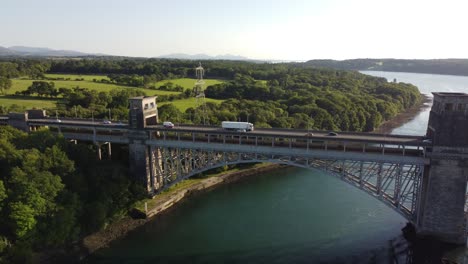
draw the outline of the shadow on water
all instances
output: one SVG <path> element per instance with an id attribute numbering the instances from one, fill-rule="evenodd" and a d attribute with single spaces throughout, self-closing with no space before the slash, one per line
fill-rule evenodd
<path id="1" fill-rule="evenodd" d="M 466 247 L 462 247 L 443 243 L 433 240 L 427 239 L 413 239 L 411 243 L 402 235 L 389 241 L 388 246 L 356 254 L 344 255 L 333 257 L 329 256 L 325 257 L 318 257 L 314 254 L 307 254 L 307 246 L 303 245 L 291 245 L 279 247 L 271 247 L 232 251 L 220 253 L 186 254 L 176 255 L 164 255 L 127 258 L 94 255 L 82 262 L 85 263 L 168 263 L 238 263 L 309 263 L 332 264 L 440 264 L 468 264 L 468 259 L 466 255 Z M 321 243 L 326 243 L 326 241 L 321 241 Z"/>
<path id="2" fill-rule="evenodd" d="M 426 263 L 430 264 L 434 263 L 455 264 L 463 264 L 467 263 L 466 256 L 466 247 L 452 244 L 444 243 L 430 237 L 418 237 L 413 226 L 408 223 L 402 230 L 405 243 L 402 251 L 395 250 L 395 256 L 401 255 L 405 257 L 405 261 L 400 263 L 411 264 Z M 397 244 L 392 247 L 397 250 Z M 401 262 L 394 262 L 399 263 Z"/>

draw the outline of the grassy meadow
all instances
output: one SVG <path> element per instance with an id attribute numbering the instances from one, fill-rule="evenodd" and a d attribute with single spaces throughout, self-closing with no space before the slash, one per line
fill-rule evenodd
<path id="1" fill-rule="evenodd" d="M 135 89 L 140 90 L 144 92 L 148 95 L 164 95 L 179 94 L 179 92 L 169 91 L 164 91 L 141 88 L 126 86 L 112 84 L 100 83 L 89 81 L 73 81 L 75 80 L 65 81 L 59 80 L 54 82 L 56 88 L 74 88 L 78 86 L 81 88 L 86 88 L 92 90 L 108 92 L 114 89 L 120 88 L 129 89 Z M 20 91 L 26 90 L 31 85 L 34 80 L 14 79 L 12 81 L 12 89 L 7 90 L 7 94 L 15 94 L 15 92 Z"/>
<path id="2" fill-rule="evenodd" d="M 184 87 L 184 89 L 192 89 L 195 85 L 196 81 L 195 79 L 187 78 L 178 78 L 180 79 L 165 80 L 156 82 L 155 86 L 158 88 L 164 85 L 169 82 L 173 83 L 174 86 L 177 85 Z M 208 79 L 204 80 L 205 83 L 204 88 L 211 85 L 218 84 L 223 82 L 222 80 L 212 79 Z"/>
<path id="3" fill-rule="evenodd" d="M 164 102 L 158 103 L 158 106 L 161 106 L 167 104 L 172 104 L 176 107 L 182 112 L 183 112 L 187 111 L 185 110 L 191 107 L 195 108 L 197 105 L 196 98 L 185 98 L 187 99 L 176 100 L 168 102 Z M 224 101 L 223 100 L 206 98 L 205 101 L 205 102 L 209 102 L 218 104 Z"/>
<path id="4" fill-rule="evenodd" d="M 171 95 L 176 95 L 181 92 L 157 90 L 110 84 L 95 82 L 92 79 L 100 80 L 104 79 L 108 80 L 108 77 L 104 75 L 85 75 L 63 74 L 45 74 L 46 77 L 51 78 L 62 78 L 65 80 L 49 80 L 55 83 L 55 88 L 73 88 L 78 86 L 81 88 L 86 88 L 92 90 L 109 92 L 114 89 L 137 89 L 145 93 L 150 96 Z M 27 109 L 36 108 L 46 108 L 50 109 L 56 107 L 57 99 L 43 98 L 28 96 L 22 96 L 18 97 L 13 95 L 17 92 L 26 90 L 36 80 L 24 79 L 12 79 L 12 87 L 8 90 L 7 90 L 5 95 L 0 95 L 0 106 L 10 107 L 12 105 L 16 105 L 21 106 Z M 164 80 L 156 83 L 156 87 L 159 87 L 169 82 L 173 83 L 175 85 L 180 85 L 186 89 L 190 89 L 194 87 L 196 80 L 188 78 L 179 78 L 181 79 Z M 188 108 L 196 106 L 196 98 L 186 98 L 188 99 L 176 100 L 169 102 L 164 102 L 159 105 L 162 105 L 172 103 L 183 112 Z M 211 79 L 206 79 L 204 87 L 222 82 L 221 80 Z M 220 103 L 222 100 L 211 99 L 207 98 L 206 102 Z M 84 79 L 79 81 L 75 79 Z"/>
<path id="5" fill-rule="evenodd" d="M 40 109 L 48 109 L 55 108 L 57 100 L 55 99 L 49 99 L 34 97 L 23 97 L 19 98 L 8 96 L 0 96 L 0 106 L 9 107 L 13 105 L 17 105 L 24 108 L 29 109 L 37 108 Z"/>

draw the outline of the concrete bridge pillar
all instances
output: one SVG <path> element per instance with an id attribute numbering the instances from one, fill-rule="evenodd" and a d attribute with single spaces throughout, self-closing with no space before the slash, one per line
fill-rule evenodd
<path id="1" fill-rule="evenodd" d="M 416 224 L 418 234 L 432 237 L 445 242 L 460 244 L 466 244 L 466 222 L 464 210 L 466 199 L 466 190 L 468 171 L 468 120 L 468 94 L 456 93 L 434 93 L 434 102 L 430 114 L 428 128 L 426 136 L 434 144 L 427 154 L 430 158 L 430 165 L 426 167 L 421 188 L 421 195 Z"/>

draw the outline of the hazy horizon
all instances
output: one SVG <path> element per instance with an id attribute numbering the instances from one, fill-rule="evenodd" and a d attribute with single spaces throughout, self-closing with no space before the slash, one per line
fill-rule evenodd
<path id="1" fill-rule="evenodd" d="M 156 57 L 175 53 L 217 55 L 227 54 L 261 60 L 304 61 L 314 59 L 334 59 L 338 60 L 364 58 L 429 59 L 468 58 L 468 37 L 463 33 L 466 22 L 464 12 L 468 7 L 468 1 L 450 0 L 444 2 L 415 0 L 411 1 L 339 0 L 317 1 L 239 0 L 235 2 L 208 0 L 190 1 L 176 0 L 172 2 L 143 0 L 135 2 L 121 0 L 83 1 L 75 2 L 46 0 L 42 1 L 22 0 L 6 0 L 2 5 L 2 15 L 0 19 L 1 47 L 17 46 L 42 47 L 58 50 L 71 50 L 89 53 L 99 53 L 118 56 L 141 57 Z"/>

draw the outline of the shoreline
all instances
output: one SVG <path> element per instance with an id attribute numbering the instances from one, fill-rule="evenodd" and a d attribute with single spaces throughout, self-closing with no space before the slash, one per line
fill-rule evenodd
<path id="1" fill-rule="evenodd" d="M 227 171 L 217 176 L 212 176 L 194 183 L 175 191 L 173 191 L 163 197 L 154 196 L 152 200 L 155 200 L 154 204 L 147 207 L 147 212 L 134 208 L 135 213 L 144 218 L 133 218 L 128 215 L 120 220 L 112 223 L 105 229 L 84 237 L 79 243 L 79 249 L 77 253 L 81 260 L 102 248 L 108 247 L 112 241 L 122 238 L 131 231 L 151 221 L 157 216 L 166 210 L 176 205 L 181 201 L 192 195 L 204 192 L 221 184 L 227 184 L 249 176 L 254 176 L 255 174 L 273 171 L 284 167 L 284 165 L 276 164 L 270 164 L 257 167 L 244 169 L 232 172 Z M 423 97 L 419 103 L 403 112 L 397 115 L 393 118 L 382 123 L 379 127 L 372 131 L 372 133 L 378 133 L 387 134 L 392 132 L 392 130 L 411 120 L 415 117 L 422 111 L 427 108 L 432 101 L 432 97 L 422 94 Z"/>
<path id="2" fill-rule="evenodd" d="M 157 195 L 150 200 L 156 200 L 155 205 L 151 207 L 149 205 L 147 212 L 142 211 L 135 208 L 132 211 L 137 211 L 136 214 L 143 218 L 133 218 L 129 215 L 111 224 L 105 229 L 84 237 L 80 242 L 80 258 L 82 259 L 100 249 L 108 246 L 113 241 L 123 237 L 129 232 L 151 221 L 160 214 L 174 206 L 184 199 L 216 187 L 218 185 L 231 183 L 246 177 L 253 176 L 257 174 L 274 171 L 285 167 L 285 165 L 277 164 L 267 164 L 252 168 L 248 168 L 237 171 L 224 172 L 218 176 L 212 176 L 173 192 L 159 199 Z"/>
<path id="3" fill-rule="evenodd" d="M 389 134 L 396 128 L 403 124 L 408 122 L 415 118 L 418 114 L 427 108 L 430 108 L 433 98 L 425 94 L 421 94 L 422 97 L 420 102 L 407 110 L 398 114 L 390 120 L 385 121 L 377 128 L 372 131 L 372 133 Z"/>

